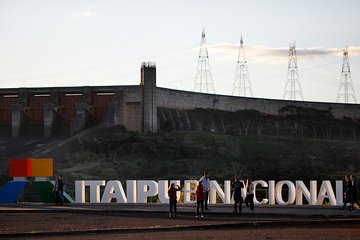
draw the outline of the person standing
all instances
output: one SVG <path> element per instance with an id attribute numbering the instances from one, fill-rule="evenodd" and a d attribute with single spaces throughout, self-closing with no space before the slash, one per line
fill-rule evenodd
<path id="1" fill-rule="evenodd" d="M 247 181 L 247 185 L 246 190 L 247 188 L 246 195 L 247 193 L 246 198 L 245 203 L 246 201 L 246 206 L 249 206 L 250 204 L 250 209 L 253 214 L 254 208 L 254 185 L 252 181 L 252 179 L 248 179 Z"/>
<path id="2" fill-rule="evenodd" d="M 170 187 L 168 191 L 169 200 L 170 206 L 169 217 L 172 218 L 173 216 L 176 217 L 177 215 L 177 196 L 176 192 L 181 190 L 181 188 L 178 184 L 176 188 L 174 183 L 171 183 Z M 174 216 L 173 214 L 173 208 L 174 209 Z"/>
<path id="3" fill-rule="evenodd" d="M 240 182 L 239 177 L 236 175 L 234 178 L 234 182 L 232 182 L 231 187 L 232 193 L 233 191 L 234 204 L 234 208 L 233 213 L 237 213 L 237 205 L 239 202 L 239 214 L 243 213 L 242 212 L 242 205 L 243 201 L 242 194 L 242 190 L 244 187 L 244 186 L 243 182 Z"/>
<path id="4" fill-rule="evenodd" d="M 205 210 L 211 211 L 210 210 L 208 206 L 209 197 L 210 187 L 210 183 L 209 174 L 206 170 L 200 180 L 201 181 L 202 181 L 205 192 L 205 200 L 204 198 L 205 204 Z"/>
<path id="5" fill-rule="evenodd" d="M 55 201 L 55 205 L 58 205 L 59 204 L 58 191 L 58 175 L 55 180 L 55 183 L 52 191 L 54 195 Z"/>
<path id="6" fill-rule="evenodd" d="M 62 179 L 62 175 L 58 175 L 57 180 L 57 197 L 60 205 L 63 206 L 64 204 L 64 197 L 63 192 L 64 184 Z"/>
<path id="7" fill-rule="evenodd" d="M 201 206 L 202 215 L 201 213 L 201 218 L 205 217 L 204 216 L 204 206 L 205 192 L 203 184 L 201 180 L 200 180 L 195 192 L 196 201 L 197 203 L 196 214 L 196 218 L 198 217 L 199 213 L 199 209 Z"/>
<path id="8" fill-rule="evenodd" d="M 353 209 L 353 203 L 352 182 L 350 178 L 350 175 L 346 175 L 345 178 L 344 196 L 344 202 L 343 206 L 340 210 L 344 211 L 346 207 L 347 203 L 351 204 L 350 205 L 349 210 L 352 211 Z"/>
<path id="9" fill-rule="evenodd" d="M 352 183 L 352 201 L 354 205 L 356 203 L 358 207 L 360 207 L 360 203 L 358 198 L 357 195 L 358 190 L 357 187 L 358 185 L 357 184 L 355 175 L 351 175 L 351 178 L 350 176 Z M 354 207 L 353 208 L 354 210 Z"/>

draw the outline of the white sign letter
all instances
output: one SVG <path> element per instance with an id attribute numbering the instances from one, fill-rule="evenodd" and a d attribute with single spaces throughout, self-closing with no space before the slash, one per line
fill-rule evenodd
<path id="1" fill-rule="evenodd" d="M 221 188 L 219 184 L 215 180 L 211 180 L 210 183 L 210 203 L 212 204 L 216 204 L 216 195 L 218 194 L 223 203 L 228 204 L 230 204 L 231 196 L 231 184 L 229 180 L 224 181 L 224 191 Z M 223 192 L 225 191 L 225 193 Z"/>
<path id="2" fill-rule="evenodd" d="M 158 194 L 158 184 L 156 181 L 150 180 L 139 180 L 138 183 L 138 196 L 137 194 L 138 203 L 147 203 L 147 197 L 154 196 Z"/>
<path id="3" fill-rule="evenodd" d="M 100 186 L 105 186 L 106 183 L 105 180 L 93 180 L 89 181 L 83 181 L 85 182 L 84 185 L 90 187 L 90 203 L 99 203 L 100 201 Z"/>
<path id="4" fill-rule="evenodd" d="M 310 181 L 310 192 L 308 189 L 303 182 L 304 181 L 296 181 L 296 205 L 303 205 L 303 196 L 305 197 L 309 204 L 310 205 L 316 205 L 317 197 L 317 182 L 315 181 Z"/>
<path id="5" fill-rule="evenodd" d="M 274 180 L 270 180 L 269 183 L 269 197 L 268 195 L 269 201 L 269 205 L 275 205 L 275 182 Z"/>
<path id="6" fill-rule="evenodd" d="M 295 185 L 290 181 L 281 181 L 276 184 L 276 200 L 279 205 L 286 205 L 293 204 L 295 200 Z M 288 198 L 287 202 L 284 202 L 282 195 L 282 189 L 284 184 L 288 186 Z"/>
<path id="7" fill-rule="evenodd" d="M 110 203 L 113 198 L 115 198 L 118 203 L 127 203 L 127 199 L 122 185 L 120 181 L 114 180 L 112 181 L 108 181 L 104 190 L 103 195 L 101 199 L 101 203 Z"/>
<path id="8" fill-rule="evenodd" d="M 337 180 L 336 183 L 336 194 L 337 204 L 338 206 L 342 206 L 343 204 L 343 181 L 341 180 Z"/>
<path id="9" fill-rule="evenodd" d="M 317 201 L 317 205 L 322 205 L 323 203 L 324 198 L 328 198 L 330 202 L 331 205 L 336 205 L 336 200 L 331 183 L 329 180 L 325 180 L 327 181 L 323 181 L 319 191 L 318 199 Z"/>
<path id="10" fill-rule="evenodd" d="M 254 186 L 254 204 L 266 204 L 268 203 L 268 199 L 266 198 L 264 198 L 260 203 L 257 199 L 256 194 L 256 188 L 257 184 L 260 184 L 261 186 L 266 188 L 267 186 L 268 188 L 268 184 L 265 181 L 261 180 L 257 180 L 253 182 Z"/>
<path id="11" fill-rule="evenodd" d="M 195 203 L 195 201 L 191 200 L 191 194 L 195 193 L 196 188 L 198 184 L 198 181 L 196 180 L 185 180 L 184 183 L 184 203 Z M 195 189 L 194 187 L 192 190 L 191 185 L 195 185 Z"/>
<path id="12" fill-rule="evenodd" d="M 78 203 L 85 203 L 85 181 L 81 180 L 83 181 L 75 181 L 75 202 Z"/>
<path id="13" fill-rule="evenodd" d="M 127 180 L 126 182 L 126 186 L 127 202 L 130 203 L 135 203 L 137 202 L 136 193 L 137 193 L 136 189 L 136 185 L 137 181 L 135 180 Z"/>

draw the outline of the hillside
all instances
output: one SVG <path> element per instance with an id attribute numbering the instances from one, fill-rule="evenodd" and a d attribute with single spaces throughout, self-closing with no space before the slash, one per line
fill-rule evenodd
<path id="1" fill-rule="evenodd" d="M 330 112 L 289 106 L 282 109 L 278 116 L 265 115 L 253 110 L 230 112 L 206 109 L 178 110 L 162 108 L 158 110 L 160 132 L 146 134 L 126 131 L 123 127 L 117 126 L 106 128 L 100 123 L 70 138 L 58 139 L 19 139 L 0 142 L 0 182 L 8 180 L 8 157 L 54 157 L 55 173 L 61 173 L 69 185 L 74 184 L 74 180 L 87 179 L 116 179 L 120 180 L 133 179 L 197 179 L 204 170 L 210 171 L 212 179 L 232 179 L 233 175 L 238 174 L 243 178 L 252 177 L 256 179 L 273 180 L 288 179 L 292 180 L 301 179 L 306 181 L 312 179 L 339 179 L 346 173 L 355 173 L 360 171 L 360 143 L 358 137 L 360 124 L 358 120 L 345 119 L 335 119 Z"/>
<path id="2" fill-rule="evenodd" d="M 58 149 L 57 158 L 62 158 L 55 161 L 55 171 L 64 175 L 67 182 L 83 179 L 116 179 L 120 180 L 133 179 L 191 179 L 198 178 L 204 170 L 210 171 L 212 178 L 220 179 L 231 179 L 235 173 L 245 178 L 250 177 L 267 180 L 294 179 L 308 180 L 313 179 L 330 179 L 341 178 L 344 172 L 356 173 L 360 168 L 360 143 L 347 141 L 334 141 L 297 138 L 266 136 L 235 136 L 205 132 L 187 131 L 150 134 L 146 135 L 133 132 L 127 132 L 118 127 L 97 130 L 89 135 L 80 139 L 76 139 L 65 147 L 69 148 L 68 152 Z"/>

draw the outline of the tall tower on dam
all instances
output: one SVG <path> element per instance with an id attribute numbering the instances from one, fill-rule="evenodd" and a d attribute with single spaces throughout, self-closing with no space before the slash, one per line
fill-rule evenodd
<path id="1" fill-rule="evenodd" d="M 146 133 L 149 132 L 157 132 L 157 114 L 156 91 L 156 67 L 155 63 L 147 62 L 143 62 L 141 68 L 141 74 L 142 96 L 142 131 Z"/>
<path id="2" fill-rule="evenodd" d="M 201 43 L 199 53 L 198 63 L 195 80 L 193 90 L 196 91 L 206 93 L 211 93 L 215 94 L 215 88 L 212 76 L 209 59 L 205 36 L 205 27 L 204 27 L 202 32 L 201 39 Z"/>
<path id="3" fill-rule="evenodd" d="M 289 52 L 288 69 L 284 91 L 283 99 L 292 100 L 304 100 L 302 92 L 301 84 L 299 79 L 297 62 L 296 49 L 295 42 L 293 42 L 289 47 Z"/>
<path id="4" fill-rule="evenodd" d="M 351 75 L 349 60 L 348 52 L 348 48 L 343 49 L 343 63 L 342 67 L 340 83 L 339 85 L 337 97 L 337 102 L 350 103 L 357 103 Z"/>
<path id="5" fill-rule="evenodd" d="M 247 66 L 247 62 L 245 54 L 244 44 L 242 35 L 241 35 L 238 55 L 237 66 L 234 81 L 232 93 L 233 94 L 231 95 L 248 97 L 249 96 L 253 97 L 252 87 L 251 85 L 250 78 Z"/>

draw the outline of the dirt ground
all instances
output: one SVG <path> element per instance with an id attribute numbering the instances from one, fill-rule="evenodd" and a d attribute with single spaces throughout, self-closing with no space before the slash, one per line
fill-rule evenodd
<path id="1" fill-rule="evenodd" d="M 360 223 L 358 219 L 340 217 L 320 217 L 253 214 L 255 215 L 211 214 L 205 215 L 205 218 L 195 218 L 194 213 L 181 213 L 179 217 L 170 219 L 167 213 L 161 212 L 123 212 L 83 211 L 79 212 L 45 211 L 33 212 L 21 211 L 17 212 L 5 211 L 0 213 L 0 238 L 9 239 L 50 239 L 54 240 L 63 239 L 71 240 L 76 239 L 84 240 L 89 239 L 206 239 L 262 239 L 266 240 L 277 239 L 292 239 L 296 240 L 305 239 L 360 239 Z M 15 235 L 23 232 L 29 235 Z M 35 235 L 30 237 L 29 233 Z"/>
<path id="2" fill-rule="evenodd" d="M 150 240 L 161 239 L 187 239 L 194 240 L 217 239 L 221 240 L 228 239 L 257 240 L 312 240 L 316 239 L 327 240 L 335 240 L 360 239 L 360 225 L 353 225 L 351 226 L 344 226 L 328 227 L 324 226 L 318 227 L 286 227 L 272 228 L 252 227 L 248 229 L 225 229 L 213 230 L 179 231 L 152 232 L 142 233 L 120 234 L 91 234 L 67 236 L 60 236 L 37 238 L 35 239 L 45 239 L 58 240 L 62 239 L 73 240 L 91 240 L 100 239 L 104 240 L 117 239 L 125 239 L 129 240 L 146 239 Z M 36 238 L 23 238 L 31 240 Z"/>
<path id="3" fill-rule="evenodd" d="M 222 224 L 233 224 L 242 223 L 246 224 L 253 221 L 260 222 L 293 221 L 295 220 L 293 217 L 265 217 L 261 215 L 257 216 L 241 216 L 229 214 L 219 215 L 205 215 L 205 218 L 197 218 L 192 214 L 182 214 L 175 218 L 169 218 L 167 213 L 139 212 L 116 212 L 112 213 L 106 212 L 85 212 L 81 213 L 71 212 L 11 212 L 9 213 L 1 213 L 0 222 L 0 233 L 39 232 L 48 232 L 100 230 L 123 229 L 131 230 L 143 228 L 169 228 L 176 227 L 217 225 Z M 296 220 L 303 221 L 303 218 L 297 218 Z"/>

